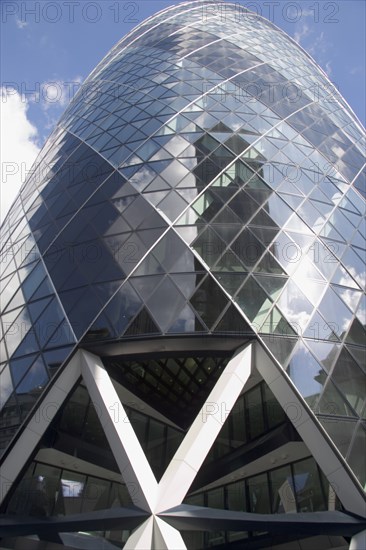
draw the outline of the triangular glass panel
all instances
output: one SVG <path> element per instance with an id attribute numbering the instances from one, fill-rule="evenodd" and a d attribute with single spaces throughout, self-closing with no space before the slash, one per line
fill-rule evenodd
<path id="1" fill-rule="evenodd" d="M 212 267 L 225 250 L 226 246 L 224 242 L 220 238 L 210 227 L 206 227 L 208 228 L 203 232 L 200 235 L 191 245 L 205 262 L 211 267 Z"/>
<path id="2" fill-rule="evenodd" d="M 234 305 L 230 305 L 216 326 L 213 330 L 214 333 L 226 333 L 224 334 L 232 333 L 239 334 L 243 336 L 253 335 L 253 330 L 248 324 L 242 316 Z"/>
<path id="3" fill-rule="evenodd" d="M 223 292 L 212 277 L 208 276 L 204 280 L 191 299 L 190 302 L 193 307 L 198 313 L 208 327 L 211 328 L 216 321 L 227 304 L 227 299 Z"/>
<path id="4" fill-rule="evenodd" d="M 267 336 L 265 335 L 261 335 L 260 338 L 284 369 L 286 369 L 289 358 L 292 352 L 298 341 L 297 338 L 276 337 L 272 335 Z"/>
<path id="5" fill-rule="evenodd" d="M 173 155 L 168 152 L 163 148 L 161 148 L 158 152 L 153 155 L 150 160 L 151 162 L 155 161 L 166 160 L 171 160 L 174 158 Z"/>
<path id="6" fill-rule="evenodd" d="M 173 191 L 166 196 L 158 205 L 158 209 L 162 211 L 172 222 L 181 214 L 187 206 L 186 202 L 179 194 Z"/>
<path id="7" fill-rule="evenodd" d="M 311 408 L 314 409 L 319 397 L 321 394 L 326 381 L 328 374 L 317 361 L 303 342 L 299 342 L 297 347 L 291 358 L 287 368 L 287 373 L 294 384 L 300 393 Z"/>
<path id="8" fill-rule="evenodd" d="M 366 380 L 363 372 L 347 351 L 343 349 L 337 361 L 331 374 L 332 381 L 347 399 L 355 411 L 361 416 L 365 406 L 366 394 Z"/>
<path id="9" fill-rule="evenodd" d="M 336 422 L 333 418 L 318 416 L 319 421 L 343 456 L 346 457 L 347 453 L 357 421 L 353 419 L 343 419 L 337 418 Z"/>
<path id="10" fill-rule="evenodd" d="M 25 302 L 25 298 L 22 289 L 19 289 L 9 303 L 4 312 L 12 310 L 24 305 Z"/>
<path id="11" fill-rule="evenodd" d="M 131 277 L 129 282 L 138 293 L 141 297 L 144 302 L 146 302 L 161 281 L 162 279 L 162 275 L 152 275 L 148 276 L 141 277 L 135 276 Z"/>
<path id="12" fill-rule="evenodd" d="M 26 401 L 30 395 L 33 396 L 40 394 L 47 383 L 49 378 L 43 360 L 41 356 L 39 356 L 29 369 L 21 381 L 16 388 L 15 391 L 19 399 L 25 398 Z"/>
<path id="13" fill-rule="evenodd" d="M 149 202 L 151 204 L 155 207 L 160 202 L 165 198 L 170 191 L 170 187 L 168 190 L 155 192 L 144 192 L 143 194 Z"/>
<path id="14" fill-rule="evenodd" d="M 358 289 L 359 288 L 355 281 L 351 278 L 350 274 L 341 266 L 339 266 L 335 272 L 331 280 L 332 283 L 344 286 Z"/>
<path id="15" fill-rule="evenodd" d="M 184 298 L 177 288 L 169 278 L 164 278 L 148 300 L 147 305 L 151 313 L 161 332 L 165 332 L 169 328 L 179 312 L 182 308 L 185 302 Z M 161 308 L 163 302 L 169 303 L 169 308 Z"/>
<path id="16" fill-rule="evenodd" d="M 278 229 L 279 231 L 279 228 L 276 222 L 269 216 L 265 210 L 266 209 L 260 209 L 259 211 L 250 222 L 250 225 L 259 226 L 270 227 L 274 227 Z"/>
<path id="17" fill-rule="evenodd" d="M 348 308 L 346 307 L 344 303 L 331 288 L 328 288 L 317 309 L 324 318 L 330 321 L 334 333 L 341 339 L 350 325 L 352 318 L 352 314 Z M 361 338 L 360 345 L 362 342 Z"/>
<path id="18" fill-rule="evenodd" d="M 15 349 L 13 357 L 21 357 L 28 354 L 38 352 L 39 350 L 39 345 L 37 340 L 33 331 L 29 331 L 26 335 L 22 340 L 19 346 Z M 7 336 L 7 347 L 9 356 L 11 356 L 13 352 L 13 346 L 10 346 L 9 339 Z"/>
<path id="19" fill-rule="evenodd" d="M 333 328 L 337 328 L 332 321 L 326 322 L 320 314 L 316 310 L 310 321 L 307 328 L 304 333 L 304 337 L 317 340 L 322 340 L 337 341 L 339 340 L 335 333 L 334 334 Z"/>
<path id="20" fill-rule="evenodd" d="M 10 360 L 10 370 L 11 370 L 14 387 L 18 384 L 37 357 L 36 353 L 28 356 L 17 359 Z"/>
<path id="21" fill-rule="evenodd" d="M 280 276 L 275 276 L 256 274 L 255 276 L 255 280 L 260 283 L 260 284 L 265 290 L 270 298 L 274 301 L 276 300 L 286 283 L 288 279 L 284 277 Z"/>
<path id="22" fill-rule="evenodd" d="M 338 355 L 340 348 L 340 344 L 336 342 L 328 342 L 323 340 L 311 339 L 307 339 L 305 342 L 324 369 L 329 373 Z"/>
<path id="23" fill-rule="evenodd" d="M 212 273 L 215 278 L 228 293 L 232 297 L 245 280 L 248 274 L 248 272 L 243 271 L 239 273 L 238 272 L 226 273 L 222 271 L 218 272 L 214 272 Z"/>
<path id="24" fill-rule="evenodd" d="M 123 336 L 139 336 L 147 334 L 159 334 L 160 332 L 157 326 L 152 319 L 146 308 L 144 307 L 129 326 Z"/>
<path id="25" fill-rule="evenodd" d="M 352 312 L 356 312 L 360 300 L 363 295 L 361 291 L 357 290 L 352 290 L 349 288 L 340 287 L 335 285 L 331 285 L 331 287 L 348 307 Z"/>
<path id="26" fill-rule="evenodd" d="M 339 391 L 329 378 L 321 397 L 318 403 L 314 412 L 318 414 L 323 414 L 331 416 L 339 417 L 340 416 L 357 417 L 357 415 L 348 402 Z"/>
<path id="27" fill-rule="evenodd" d="M 49 280 L 47 276 L 42 283 L 40 285 L 36 291 L 32 296 L 32 300 L 35 300 L 45 296 L 48 296 L 54 293 L 54 291 Z"/>
<path id="28" fill-rule="evenodd" d="M 234 131 L 222 122 L 219 122 L 211 128 L 210 132 L 212 133 L 213 132 L 225 133 L 232 134 L 233 132 Z"/>
<path id="29" fill-rule="evenodd" d="M 249 143 L 247 142 L 238 135 L 233 135 L 227 140 L 225 142 L 226 147 L 230 148 L 236 155 L 239 155 L 249 147 Z"/>
<path id="30" fill-rule="evenodd" d="M 131 320 L 140 308 L 141 306 L 141 301 L 137 294 L 130 283 L 126 282 L 117 292 L 104 310 L 104 314 L 106 315 L 115 331 L 119 335 L 123 333 Z"/>
<path id="31" fill-rule="evenodd" d="M 235 298 L 236 301 L 246 316 L 253 324 L 257 331 L 259 329 L 268 313 L 272 303 L 266 294 L 259 285 L 258 285 L 253 277 L 249 277 Z"/>
<path id="32" fill-rule="evenodd" d="M 196 287 L 197 287 L 205 274 L 197 272 L 196 273 L 192 272 L 193 273 L 175 274 L 171 274 L 170 277 L 174 282 L 177 287 L 180 291 L 185 297 L 185 298 L 189 298 L 193 293 Z"/>
<path id="33" fill-rule="evenodd" d="M 299 207 L 303 200 L 303 197 L 301 196 L 287 194 L 280 192 L 280 195 L 292 209 L 296 210 Z"/>
<path id="34" fill-rule="evenodd" d="M 148 193 L 152 192 L 168 190 L 168 192 L 171 188 L 164 179 L 159 176 L 158 176 L 151 182 L 149 186 L 144 189 L 144 193 Z"/>
<path id="35" fill-rule="evenodd" d="M 365 329 L 358 319 L 356 317 L 353 321 L 351 326 L 346 337 L 345 342 L 349 344 L 354 344 L 364 346 L 366 339 L 366 333 Z"/>
<path id="36" fill-rule="evenodd" d="M 263 257 L 257 266 L 256 271 L 261 272 L 267 273 L 271 274 L 286 275 L 286 273 L 272 255 L 268 252 Z"/>
<path id="37" fill-rule="evenodd" d="M 281 314 L 279 310 L 275 307 L 274 307 L 261 327 L 260 331 L 266 334 L 270 333 L 279 334 L 287 337 L 296 335 L 296 331 L 294 329 Z"/>
<path id="38" fill-rule="evenodd" d="M 216 224 L 242 224 L 242 222 L 240 218 L 227 206 L 214 218 L 213 223 Z"/>
<path id="39" fill-rule="evenodd" d="M 98 317 L 88 329 L 82 340 L 83 343 L 106 340 L 111 339 L 114 337 L 118 337 L 118 334 L 116 334 L 107 316 L 101 313 Z"/>
<path id="40" fill-rule="evenodd" d="M 228 251 L 223 254 L 215 264 L 213 269 L 217 271 L 226 272 L 230 272 L 245 273 L 247 269 L 242 261 L 229 249 Z"/>
<path id="41" fill-rule="evenodd" d="M 28 304 L 28 310 L 33 323 L 35 323 L 38 318 L 42 313 L 45 309 L 49 303 L 52 297 L 48 297 Z"/>
<path id="42" fill-rule="evenodd" d="M 179 272 L 182 271 L 194 271 L 194 256 L 185 243 L 178 237 L 173 230 L 170 230 L 155 247 L 153 251 L 154 256 L 162 267 L 166 272 L 175 271 Z"/>
<path id="43" fill-rule="evenodd" d="M 188 304 L 186 304 L 182 310 L 177 314 L 174 321 L 167 332 L 169 334 L 193 334 L 201 332 L 207 332 L 207 328 L 203 324 L 201 321 Z"/>
<path id="44" fill-rule="evenodd" d="M 238 234 L 242 229 L 242 224 L 237 223 L 239 224 L 232 224 L 228 225 L 220 224 L 211 224 L 211 226 L 224 242 L 228 244 L 233 241 Z"/>
<path id="45" fill-rule="evenodd" d="M 43 353 L 43 358 L 48 371 L 51 377 L 55 374 L 58 369 L 62 364 L 69 356 L 73 346 L 66 346 L 62 348 L 59 348 L 49 351 Z"/>

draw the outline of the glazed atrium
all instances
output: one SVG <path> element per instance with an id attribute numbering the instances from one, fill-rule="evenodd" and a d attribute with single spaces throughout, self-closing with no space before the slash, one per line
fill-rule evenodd
<path id="1" fill-rule="evenodd" d="M 116 44 L 87 78 L 48 139 L 1 228 L 1 471 L 0 548 L 33 550 L 92 549 L 157 549 L 364 550 L 366 529 L 365 414 L 365 214 L 364 129 L 348 105 L 311 58 L 296 42 L 267 20 L 233 3 L 189 2 L 167 8 L 142 22 Z"/>

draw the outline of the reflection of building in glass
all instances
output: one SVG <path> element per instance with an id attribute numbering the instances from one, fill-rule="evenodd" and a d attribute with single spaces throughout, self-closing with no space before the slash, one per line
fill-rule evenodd
<path id="1" fill-rule="evenodd" d="M 36 548 L 59 547 L 192 548 L 274 548 L 286 542 L 292 549 L 311 536 L 313 548 L 349 548 L 363 548 L 365 467 L 365 298 L 362 292 L 365 271 L 363 129 L 338 92 L 329 99 L 329 82 L 307 54 L 268 21 L 256 16 L 227 3 L 224 18 L 217 4 L 193 2 L 170 8 L 146 20 L 114 47 L 88 78 L 46 144 L 3 225 L 2 249 L 1 386 L 2 510 L 3 548 L 24 544 Z"/>

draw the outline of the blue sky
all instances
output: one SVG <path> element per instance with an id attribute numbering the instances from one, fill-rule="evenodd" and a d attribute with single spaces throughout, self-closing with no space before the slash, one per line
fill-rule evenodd
<path id="1" fill-rule="evenodd" d="M 2 161 L 17 163 L 17 168 L 7 166 L 1 185 L 3 202 L 7 204 L 13 199 L 29 165 L 60 117 L 73 93 L 96 65 L 116 42 L 143 19 L 161 9 L 179 2 L 146 0 L 128 1 L 111 0 L 91 1 L 87 0 L 25 1 L 1 0 L 1 79 L 2 95 L 1 108 L 3 121 L 2 128 Z M 365 13 L 366 3 L 362 0 L 312 1 L 254 0 L 236 3 L 241 6 L 247 7 L 268 18 L 291 35 L 309 52 L 334 82 L 363 124 L 365 124 Z M 27 169 L 21 169 L 22 158 Z"/>

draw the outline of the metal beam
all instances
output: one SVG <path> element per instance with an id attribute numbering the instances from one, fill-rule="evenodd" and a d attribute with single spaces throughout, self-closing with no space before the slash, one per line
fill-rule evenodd
<path id="1" fill-rule="evenodd" d="M 4 537 L 37 535 L 41 538 L 45 536 L 49 533 L 108 530 L 117 529 L 132 529 L 138 527 L 150 515 L 146 512 L 136 508 L 125 508 L 118 507 L 110 509 L 59 517 L 58 516 L 43 518 L 4 515 L 0 516 L 0 536 Z"/>
<path id="2" fill-rule="evenodd" d="M 365 529 L 366 525 L 365 519 L 338 511 L 274 514 L 259 514 L 216 509 L 196 506 L 181 505 L 158 515 L 177 529 L 182 530 L 217 531 L 221 530 L 230 531 L 265 531 L 270 533 L 305 534 L 309 536 L 325 534 L 329 535 L 352 536 Z"/>

